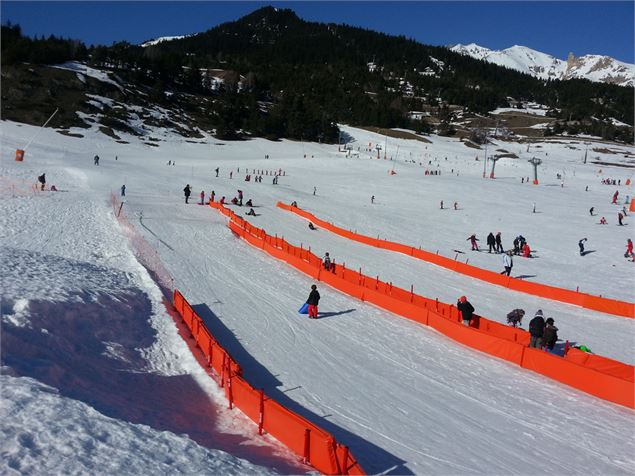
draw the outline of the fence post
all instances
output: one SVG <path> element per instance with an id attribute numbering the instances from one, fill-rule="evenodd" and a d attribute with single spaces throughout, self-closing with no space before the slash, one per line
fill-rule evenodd
<path id="1" fill-rule="evenodd" d="M 233 402 L 232 383 L 232 379 L 231 362 L 229 359 L 227 362 L 227 389 L 229 404 L 229 410 L 233 409 Z"/>
<path id="2" fill-rule="evenodd" d="M 225 352 L 223 352 L 223 356 L 222 361 L 221 368 L 220 385 L 222 389 L 224 387 L 225 379 L 226 358 L 226 356 L 227 356 Z"/>
<path id="3" fill-rule="evenodd" d="M 348 472 L 348 466 L 349 450 L 348 446 L 344 446 L 343 463 L 341 466 L 342 474 L 346 475 L 350 474 Z"/>
<path id="4" fill-rule="evenodd" d="M 258 431 L 259 435 L 263 435 L 264 415 L 264 390 L 260 389 L 259 393 L 260 397 L 259 408 L 259 412 Z"/>
<path id="5" fill-rule="evenodd" d="M 303 462 L 306 464 L 310 464 L 310 434 L 311 430 L 307 428 L 306 430 L 305 428 L 304 443 L 304 457 Z"/>

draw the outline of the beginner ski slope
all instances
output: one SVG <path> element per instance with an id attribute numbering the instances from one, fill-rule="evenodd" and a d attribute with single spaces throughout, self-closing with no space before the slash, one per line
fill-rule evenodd
<path id="1" fill-rule="evenodd" d="M 236 238 L 227 228 L 225 219 L 209 207 L 194 205 L 201 189 L 231 198 L 239 188 L 259 206 L 251 222 L 292 241 L 330 252 L 336 260 L 405 287 L 414 282 L 416 292 L 450 302 L 465 293 L 481 314 L 499 320 L 513 307 L 523 307 L 532 313 L 538 308 L 555 317 L 561 335 L 587 344 L 598 353 L 632 363 L 635 328 L 629 320 L 537 300 L 468 279 L 405 257 L 350 242 L 319 230 L 310 234 L 305 222 L 275 208 L 276 200 L 293 201 L 320 214 L 369 233 L 414 243 L 420 235 L 423 247 L 467 248 L 465 238 L 475 230 L 483 239 L 490 226 L 500 225 L 506 246 L 517 229 L 539 248 L 539 258 L 528 264 L 527 274 L 541 273 L 540 278 L 563 286 L 580 277 L 580 288 L 632 300 L 632 267 L 621 258 L 623 242 L 632 228 L 612 227 L 610 233 L 582 222 L 584 207 L 577 218 L 545 216 L 529 226 L 526 202 L 539 190 L 545 209 L 564 209 L 555 188 L 516 185 L 519 164 L 498 162 L 497 172 L 510 177 L 503 190 L 496 190 L 500 182 L 483 180 L 470 164 L 474 151 L 455 141 L 433 137 L 428 150 L 401 140 L 397 176 L 388 176 L 389 161 L 344 158 L 333 146 L 257 140 L 219 145 L 171 140 L 151 149 L 128 137 L 130 144 L 118 144 L 90 131 L 83 139 L 67 138 L 46 130 L 27 153 L 25 163 L 3 162 L 3 176 L 15 181 L 46 170 L 49 181 L 83 204 L 102 204 L 126 182 L 127 194 L 123 212 L 154 249 L 180 289 L 240 363 L 253 382 L 289 408 L 313 420 L 351 448 L 366 472 L 403 474 L 528 473 L 532 472 L 630 474 L 635 468 L 634 412 L 612 405 L 461 346 L 428 329 L 321 286 L 321 318 L 314 322 L 296 314 L 313 281 Z M 53 243 L 57 254 L 70 253 L 92 226 L 90 219 L 66 220 L 63 230 L 79 229 L 71 235 L 37 233 L 45 217 L 24 228 L 34 240 Z M 408 153 L 436 153 L 461 169 L 460 177 L 423 176 L 424 167 L 402 162 Z M 607 243 L 595 253 L 579 258 L 564 238 L 577 223 L 593 243 Z M 2 156 L 7 158 L 34 129 L 4 122 Z M 260 184 L 243 182 L 245 167 L 286 170 L 277 187 L 267 175 Z M 436 210 L 442 193 L 459 201 L 465 212 Z M 519 200 L 496 217 L 489 205 L 515 193 Z M 28 222 L 27 196 L 13 198 L 12 211 L 27 210 L 17 222 Z M 183 344 L 173 340 L 157 342 L 157 352 L 171 354 Z M 556 189 L 571 196 L 570 204 L 586 197 L 583 187 Z M 358 141 L 384 141 L 362 130 L 345 128 Z M 563 148 L 557 166 L 571 174 L 568 163 L 577 157 Z M 29 277 L 43 292 L 54 287 L 36 272 Z M 15 283 L 10 289 L 12 298 L 35 299 Z M 119 230 L 113 219 L 111 228 L 93 234 L 105 241 Z M 182 190 L 186 183 L 194 187 L 190 205 L 183 204 Z M 81 260 L 90 263 L 101 263 L 88 246 Z M 44 208 L 61 194 L 36 195 Z M 474 253 L 480 266 L 501 258 Z M 277 466 L 280 472 L 299 472 L 291 457 L 287 466 Z M 596 198 L 609 195 L 607 187 L 592 185 Z M 20 233 L 16 230 L 9 241 L 19 250 Z M 273 461 L 255 457 L 251 460 L 275 468 Z M 94 153 L 101 154 L 100 167 L 91 165 Z M 624 180 L 628 173 L 616 168 L 610 171 Z M 213 178 L 215 167 L 221 168 L 221 178 Z M 3 318 L 3 328 L 15 325 Z M 370 194 L 378 201 L 371 209 Z M 589 183 L 597 177 L 589 171 Z M 177 166 L 165 165 L 176 158 Z"/>

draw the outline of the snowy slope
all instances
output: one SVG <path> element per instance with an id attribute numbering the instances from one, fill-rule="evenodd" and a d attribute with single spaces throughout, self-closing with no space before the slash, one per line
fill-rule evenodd
<path id="1" fill-rule="evenodd" d="M 633 148 L 591 144 L 588 165 L 581 164 L 585 144 L 578 140 L 537 144 L 532 152 L 544 159 L 539 187 L 519 183 L 531 170 L 524 160 L 503 159 L 496 165 L 498 180 L 482 180 L 483 154 L 453 139 L 431 137 L 433 144 L 388 139 L 388 161 L 371 159 L 364 149 L 386 139 L 370 132 L 344 127 L 360 158 L 347 158 L 334 146 L 259 139 L 241 142 L 167 140 L 153 149 L 126 135 L 127 145 L 115 143 L 93 129 L 80 140 L 46 130 L 32 143 L 22 164 L 11 160 L 15 149 L 28 141 L 35 128 L 2 122 L 2 202 L 3 350 L 3 414 L 18 415 L 16 422 L 28 420 L 17 408 L 38 408 L 42 415 L 55 415 L 56 405 L 69 406 L 75 431 L 94 444 L 78 449 L 73 461 L 80 472 L 96 468 L 110 451 L 114 471 L 124 463 L 127 433 L 142 430 L 158 435 L 136 441 L 139 472 L 153 472 L 146 462 L 163 443 L 175 437 L 174 447 L 196 455 L 184 470 L 177 456 L 160 460 L 160 472 L 301 472 L 305 469 L 271 441 L 263 445 L 243 418 L 225 411 L 220 392 L 193 359 L 161 302 L 161 291 L 131 253 L 126 240 L 142 234 L 156 263 L 168 270 L 175 283 L 244 368 L 248 379 L 285 405 L 316 422 L 348 446 L 367 471 L 402 474 L 451 473 L 526 474 L 535 472 L 629 474 L 635 470 L 634 413 L 463 347 L 430 330 L 322 286 L 321 319 L 312 322 L 296 314 L 313 281 L 234 237 L 221 215 L 207 207 L 183 203 L 182 190 L 186 183 L 193 185 L 193 203 L 201 190 L 232 197 L 240 187 L 257 205 L 253 223 L 321 253 L 329 250 L 336 260 L 405 287 L 414 282 L 416 292 L 450 302 L 466 293 L 479 313 L 500 320 L 512 307 L 521 306 L 532 313 L 539 307 L 555 318 L 562 337 L 585 343 L 598 353 L 634 363 L 635 321 L 525 296 L 465 278 L 406 257 L 349 242 L 321 230 L 309 233 L 304 221 L 275 207 L 276 200 L 292 201 L 335 223 L 453 256 L 493 269 L 501 269 L 500 256 L 469 252 L 465 238 L 475 231 L 483 241 L 488 231 L 502 231 L 505 246 L 519 232 L 539 251 L 537 260 L 516 260 L 514 275 L 633 301 L 633 266 L 622 258 L 625 240 L 633 235 L 631 226 L 617 227 L 610 198 L 617 187 L 600 185 L 601 177 L 630 178 L 630 169 L 592 164 L 593 159 L 616 163 L 635 153 Z M 51 447 L 74 433 L 58 429 L 63 422 L 48 416 L 22 429 L 2 417 L 2 454 L 37 462 L 55 453 L 33 451 L 37 434 Z M 134 229 L 122 229 L 110 212 L 109 195 L 124 183 L 128 186 L 124 210 Z M 266 174 L 262 183 L 244 182 L 245 169 L 286 170 L 277 187 Z M 42 171 L 63 192 L 34 192 L 29 185 Z M 116 444 L 96 431 L 83 430 L 87 420 L 122 439 Z M 576 241 L 584 234 L 593 253 L 580 258 Z M 612 225 L 603 228 L 587 211 L 592 204 Z M 519 144 L 501 142 L 495 146 L 527 156 Z M 459 202 L 459 210 L 439 210 L 440 199 Z M 620 186 L 620 206 L 633 189 Z M 424 176 L 425 168 L 442 170 L 441 176 Z M 555 173 L 565 173 L 565 186 L 555 179 Z M 102 159 L 98 167 L 91 163 L 96 152 Z M 539 214 L 530 213 L 535 200 Z"/>
<path id="2" fill-rule="evenodd" d="M 555 79 L 564 80 L 577 78 L 590 80 L 596 82 L 606 82 L 630 87 L 635 86 L 635 65 L 622 62 L 608 56 L 596 55 L 587 55 L 577 58 L 571 54 L 565 61 L 524 46 L 515 45 L 500 51 L 488 49 L 472 43 L 467 45 L 458 44 L 451 47 L 451 50 L 461 54 L 466 55 L 535 76 L 541 79 Z"/>

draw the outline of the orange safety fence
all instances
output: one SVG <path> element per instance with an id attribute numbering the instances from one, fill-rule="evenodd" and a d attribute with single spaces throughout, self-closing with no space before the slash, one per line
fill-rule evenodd
<path id="1" fill-rule="evenodd" d="M 347 447 L 337 442 L 332 435 L 313 423 L 286 408 L 251 385 L 245 378 L 241 367 L 213 336 L 201 318 L 178 290 L 174 290 L 173 305 L 192 335 L 197 345 L 218 377 L 228 400 L 230 409 L 235 406 L 259 426 L 259 434 L 267 432 L 302 458 L 304 463 L 309 464 L 323 474 L 342 474 L 361 475 L 366 474 Z"/>
<path id="2" fill-rule="evenodd" d="M 624 317 L 635 318 L 635 304 L 628 302 L 598 296 L 539 283 L 531 282 L 502 275 L 496 272 L 463 263 L 450 258 L 399 243 L 374 238 L 343 229 L 316 217 L 312 214 L 297 207 L 278 202 L 277 207 L 294 213 L 329 231 L 349 239 L 372 246 L 402 253 L 474 278 L 517 291 L 537 296 L 580 306 L 584 308 Z"/>
<path id="3" fill-rule="evenodd" d="M 263 230 L 253 226 L 244 219 L 218 203 L 210 202 L 211 206 L 230 218 L 229 226 L 232 231 L 249 243 L 316 279 L 349 295 L 376 305 L 381 308 L 431 327 L 450 338 L 474 349 L 516 364 L 603 399 L 631 408 L 635 408 L 635 386 L 633 382 L 634 366 L 594 355 L 582 360 L 572 348 L 565 358 L 529 348 L 529 333 L 523 329 L 510 327 L 477 315 L 472 321 L 469 328 L 463 325 L 456 306 L 440 302 L 394 286 L 390 283 L 362 274 L 361 270 L 348 269 L 343 265 L 338 265 L 331 271 L 324 269 L 320 258 L 306 249 L 292 245 L 282 238 L 269 235 Z"/>

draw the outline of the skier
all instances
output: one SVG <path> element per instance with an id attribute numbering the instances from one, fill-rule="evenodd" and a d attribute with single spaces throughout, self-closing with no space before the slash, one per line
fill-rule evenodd
<path id="1" fill-rule="evenodd" d="M 124 183 L 121 187 L 121 196 L 124 197 L 125 197 L 126 186 Z"/>
<path id="2" fill-rule="evenodd" d="M 508 325 L 512 325 L 514 327 L 520 326 L 521 324 L 522 319 L 525 315 L 525 311 L 522 309 L 515 309 L 506 315 Z"/>
<path id="3" fill-rule="evenodd" d="M 189 199 L 191 192 L 191 187 L 188 183 L 184 189 L 183 189 L 185 197 L 185 203 L 188 204 Z"/>
<path id="4" fill-rule="evenodd" d="M 250 208 L 250 210 L 245 214 L 251 216 L 256 216 L 256 214 L 254 210 L 252 209 L 254 208 Z"/>
<path id="5" fill-rule="evenodd" d="M 470 302 L 467 300 L 466 296 L 461 296 L 457 302 L 457 309 L 461 312 L 463 323 L 464 325 L 469 327 L 473 316 L 474 309 Z"/>
<path id="6" fill-rule="evenodd" d="M 316 230 L 316 228 L 311 221 L 310 223 L 309 221 L 308 228 L 311 230 Z"/>
<path id="7" fill-rule="evenodd" d="M 238 194 L 238 205 L 241 206 L 242 206 L 243 200 L 243 191 L 241 190 L 237 190 Z"/>
<path id="8" fill-rule="evenodd" d="M 292 201 L 291 205 L 292 207 L 296 207 L 297 208 L 298 206 L 296 201 Z"/>
<path id="9" fill-rule="evenodd" d="M 314 186 L 313 193 L 314 197 L 316 194 L 317 188 Z"/>
<path id="10" fill-rule="evenodd" d="M 215 192 L 213 189 L 210 196 L 210 202 L 214 202 L 215 196 Z"/>
<path id="11" fill-rule="evenodd" d="M 43 175 L 38 176 L 38 181 L 41 185 L 41 191 L 44 191 L 46 182 L 45 175 L 45 173 L 41 174 Z"/>
<path id="12" fill-rule="evenodd" d="M 308 312 L 309 318 L 317 319 L 318 311 L 318 304 L 320 299 L 320 295 L 315 284 L 311 285 L 311 291 L 308 298 L 306 302 L 308 305 Z"/>
<path id="13" fill-rule="evenodd" d="M 233 171 L 230 171 L 229 178 L 232 179 L 233 177 Z"/>
<path id="14" fill-rule="evenodd" d="M 624 216 L 620 211 L 618 214 L 618 220 L 619 226 L 623 226 L 623 222 L 622 221 L 624 217 Z"/>
<path id="15" fill-rule="evenodd" d="M 454 208 L 454 210 L 458 210 L 458 202 L 454 202 L 453 206 Z"/>
<path id="16" fill-rule="evenodd" d="M 578 243 L 579 247 L 580 255 L 583 256 L 584 256 L 584 242 L 588 241 L 587 240 L 587 238 L 584 238 L 578 241 L 580 242 Z"/>
<path id="17" fill-rule="evenodd" d="M 501 237 L 501 232 L 497 232 L 496 237 L 495 235 L 496 251 L 498 253 L 503 253 L 504 251 L 502 244 Z"/>
<path id="18" fill-rule="evenodd" d="M 328 252 L 326 252 L 324 257 L 323 258 L 323 265 L 324 269 L 329 270 L 330 270 L 331 266 L 331 260 L 330 256 Z"/>
<path id="19" fill-rule="evenodd" d="M 554 326 L 555 322 L 553 318 L 549 317 L 545 323 L 542 340 L 543 340 L 543 345 L 548 352 L 552 353 L 555 345 L 558 339 L 558 335 L 557 334 L 558 328 Z"/>
<path id="20" fill-rule="evenodd" d="M 217 178 L 219 175 L 219 168 L 218 166 L 215 170 L 216 176 Z"/>
<path id="21" fill-rule="evenodd" d="M 200 194 L 200 205 L 204 205 L 205 192 L 203 191 L 201 191 Z"/>
<path id="22" fill-rule="evenodd" d="M 470 241 L 471 243 L 471 250 L 474 251 L 479 251 L 478 245 L 477 243 L 478 239 L 477 239 L 475 234 L 473 234 L 467 238 L 466 241 Z"/>
<path id="23" fill-rule="evenodd" d="M 529 347 L 534 348 L 542 348 L 542 339 L 544 331 L 545 323 L 542 310 L 538 310 L 536 313 L 534 318 L 529 322 L 530 342 Z"/>
<path id="24" fill-rule="evenodd" d="M 251 199 L 249 199 L 246 203 L 245 201 L 245 206 L 249 207 L 253 207 L 253 204 Z"/>
<path id="25" fill-rule="evenodd" d="M 223 205 L 224 206 L 226 198 L 224 197 L 226 196 L 222 196 L 220 200 L 220 205 Z"/>
<path id="26" fill-rule="evenodd" d="M 496 250 L 496 240 L 494 235 L 491 231 L 487 237 L 487 244 L 489 248 L 489 251 L 487 252 L 491 253 L 493 248 L 495 252 Z"/>
<path id="27" fill-rule="evenodd" d="M 519 255 L 520 253 L 520 242 L 519 237 L 516 237 L 513 241 L 513 252 L 515 255 Z"/>
<path id="28" fill-rule="evenodd" d="M 613 196 L 612 202 L 613 204 L 617 204 L 617 200 L 619 193 L 619 191 L 616 191 Z"/>
<path id="29" fill-rule="evenodd" d="M 94 157 L 94 165 L 99 165 L 99 157 L 100 156 L 96 155 Z"/>
<path id="30" fill-rule="evenodd" d="M 510 275 L 513 265 L 512 251 L 510 249 L 505 255 L 504 253 L 503 259 L 504 271 L 499 274 L 506 274 L 504 275 L 510 276 Z"/>
<path id="31" fill-rule="evenodd" d="M 590 215 L 593 216 L 595 215 L 593 215 L 594 209 L 594 207 L 591 207 L 589 210 Z"/>
<path id="32" fill-rule="evenodd" d="M 533 209 L 532 213 L 536 213 L 536 204 L 537 203 L 533 202 Z"/>
<path id="33" fill-rule="evenodd" d="M 441 199 L 440 204 L 440 209 L 444 209 L 443 199 L 442 201 Z"/>
<path id="34" fill-rule="evenodd" d="M 375 197 L 373 194 L 371 197 L 371 204 L 374 204 Z"/>
<path id="35" fill-rule="evenodd" d="M 608 224 L 607 219 L 606 221 L 605 217 L 601 217 L 599 224 L 604 225 Z"/>
<path id="36" fill-rule="evenodd" d="M 627 257 L 632 257 L 634 256 L 633 251 L 633 243 L 631 239 L 629 237 L 627 240 L 627 248 L 626 252 L 624 256 Z"/>

